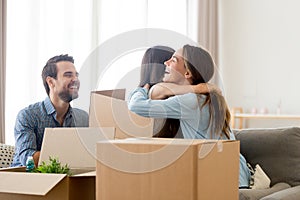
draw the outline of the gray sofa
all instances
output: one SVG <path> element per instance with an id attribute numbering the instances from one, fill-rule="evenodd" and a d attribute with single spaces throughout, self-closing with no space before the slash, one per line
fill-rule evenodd
<path id="1" fill-rule="evenodd" d="M 258 163 L 271 180 L 270 188 L 266 189 L 239 189 L 239 200 L 254 200 L 258 199 L 263 200 L 300 200 L 300 127 L 287 127 L 283 128 L 261 129 L 251 129 L 235 130 L 236 139 L 240 141 L 240 148 L 241 152 L 253 168 Z"/>

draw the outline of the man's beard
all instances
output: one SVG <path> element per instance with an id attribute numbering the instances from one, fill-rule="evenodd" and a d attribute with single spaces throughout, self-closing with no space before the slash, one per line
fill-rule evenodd
<path id="1" fill-rule="evenodd" d="M 78 92 L 76 92 L 72 94 L 71 94 L 67 91 L 63 91 L 58 94 L 58 95 L 60 98 L 62 100 L 67 103 L 68 103 L 77 98 L 78 98 Z"/>

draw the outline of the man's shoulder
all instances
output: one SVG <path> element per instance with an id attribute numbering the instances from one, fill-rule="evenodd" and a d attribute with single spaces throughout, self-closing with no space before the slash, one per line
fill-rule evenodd
<path id="1" fill-rule="evenodd" d="M 87 112 L 81 109 L 77 108 L 72 108 L 73 115 L 75 122 L 75 126 L 78 127 L 88 127 L 89 125 L 89 116 Z"/>
<path id="2" fill-rule="evenodd" d="M 34 121 L 40 118 L 42 118 L 44 117 L 46 112 L 44 110 L 43 106 L 43 102 L 37 102 L 32 104 L 31 104 L 26 107 L 25 107 L 18 112 L 17 119 L 23 121 L 28 121 L 26 120 Z"/>
<path id="3" fill-rule="evenodd" d="M 24 108 L 20 110 L 20 113 L 30 113 L 40 111 L 40 110 L 43 106 L 43 102 L 38 102 L 31 104 Z"/>
<path id="4" fill-rule="evenodd" d="M 73 113 L 76 115 L 81 115 L 88 116 L 88 113 L 84 110 L 77 108 L 72 108 Z"/>

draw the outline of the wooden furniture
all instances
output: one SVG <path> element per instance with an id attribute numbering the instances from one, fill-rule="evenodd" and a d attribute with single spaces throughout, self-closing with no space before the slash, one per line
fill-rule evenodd
<path id="1" fill-rule="evenodd" d="M 242 129 L 244 124 L 244 120 L 249 119 L 265 119 L 284 120 L 300 120 L 300 115 L 279 114 L 259 114 L 243 113 L 243 109 L 239 107 L 235 108 L 234 107 L 231 111 L 231 127 L 233 128 L 237 128 Z M 238 122 L 238 127 L 236 127 L 237 125 L 237 120 Z"/>

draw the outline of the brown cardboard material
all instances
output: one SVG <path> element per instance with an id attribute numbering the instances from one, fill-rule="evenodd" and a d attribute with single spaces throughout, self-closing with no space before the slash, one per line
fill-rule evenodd
<path id="1" fill-rule="evenodd" d="M 127 106 L 127 102 L 124 100 L 125 96 L 125 89 L 118 89 L 114 90 L 110 90 L 98 91 L 91 92 L 90 102 L 89 117 L 89 127 L 116 127 L 116 138 L 119 139 L 131 137 L 152 137 L 153 131 L 153 119 L 140 116 L 130 111 Z"/>
<path id="2" fill-rule="evenodd" d="M 96 196 L 96 200 L 116 200 L 120 199 L 141 200 L 151 200 L 155 199 L 170 200 L 218 200 L 223 199 L 238 200 L 239 158 L 239 141 L 229 141 L 168 139 L 157 139 L 127 140 L 102 141 L 97 143 Z"/>
<path id="3" fill-rule="evenodd" d="M 24 167 L 22 167 L 13 172 L 11 169 L 7 171 L 0 171 L 0 199 L 3 200 L 59 200 L 83 200 L 81 199 L 94 200 L 95 198 L 95 174 L 79 174 L 72 176 L 68 176 L 65 174 L 52 174 L 30 173 L 26 173 Z"/>
<path id="4" fill-rule="evenodd" d="M 25 173 L 25 167 L 13 168 L 9 168 L 0 170 L 0 199 L 3 200 L 37 200 L 35 199 L 44 200 L 95 200 L 95 171 L 96 163 L 95 154 L 96 142 L 102 140 L 113 139 L 114 137 L 115 128 L 111 127 L 103 128 L 99 127 L 97 128 L 49 128 L 45 130 L 45 133 L 42 147 L 40 160 L 43 161 L 48 162 L 50 156 L 57 157 L 62 164 L 68 164 L 72 171 L 72 175 L 68 176 L 65 174 L 52 174 L 30 173 Z"/>
<path id="5" fill-rule="evenodd" d="M 45 131 L 43 140 L 42 147 L 40 154 L 39 165 L 44 161 L 47 162 L 50 156 L 53 157 L 57 157 L 61 163 L 66 163 L 72 168 L 86 168 L 95 169 L 96 165 L 96 142 L 100 140 L 105 140 L 114 139 L 115 133 L 115 128 L 111 127 L 98 127 L 80 128 L 46 128 Z"/>

